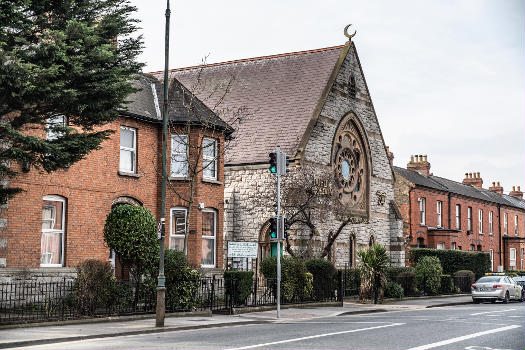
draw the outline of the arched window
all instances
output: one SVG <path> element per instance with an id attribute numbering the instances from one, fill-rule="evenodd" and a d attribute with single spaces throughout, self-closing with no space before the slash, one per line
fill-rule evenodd
<path id="1" fill-rule="evenodd" d="M 425 246 L 424 242 L 424 238 L 422 237 L 418 237 L 417 240 L 417 247 L 420 248 L 424 248 Z"/>
<path id="2" fill-rule="evenodd" d="M 369 199 L 369 149 L 364 130 L 355 114 L 350 113 L 342 119 L 335 133 L 334 138 L 332 152 L 332 165 L 334 173 L 334 191 L 339 200 L 352 215 L 363 217 L 368 217 Z"/>
<path id="3" fill-rule="evenodd" d="M 54 195 L 49 195 L 44 197 L 43 196 L 42 215 L 41 255 L 41 266 L 45 267 L 58 266 L 63 266 L 65 231 L 65 224 L 66 202 L 65 198 Z"/>
<path id="4" fill-rule="evenodd" d="M 216 267 L 216 232 L 217 214 L 215 210 L 211 209 L 202 209 L 202 246 L 201 265 L 204 267 Z"/>

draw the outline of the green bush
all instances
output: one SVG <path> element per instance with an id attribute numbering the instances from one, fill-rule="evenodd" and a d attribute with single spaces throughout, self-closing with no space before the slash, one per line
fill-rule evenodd
<path id="1" fill-rule="evenodd" d="M 402 287 L 406 296 L 414 296 L 419 295 L 419 291 L 417 287 L 417 283 L 415 274 L 412 270 L 408 270 L 398 274 L 394 280 L 395 282 L 399 283 Z"/>
<path id="2" fill-rule="evenodd" d="M 286 256 L 281 258 L 281 295 L 284 301 L 287 302 L 303 301 L 311 298 L 313 289 L 313 275 L 307 271 L 304 259 Z M 276 277 L 276 268 L 277 264 L 276 257 L 269 257 L 261 260 L 261 271 L 266 278 L 270 279 L 269 283 L 272 283 Z"/>
<path id="3" fill-rule="evenodd" d="M 385 247 L 377 243 L 366 249 L 358 251 L 358 256 L 360 260 L 361 280 L 360 300 L 373 298 L 374 304 L 382 301 L 387 283 L 385 272 L 389 265 L 389 257 Z"/>
<path id="4" fill-rule="evenodd" d="M 247 298 L 251 293 L 253 285 L 253 271 L 224 271 L 224 280 L 226 292 L 228 295 L 232 296 L 235 304 L 244 304 Z M 235 290 L 231 290 L 233 286 L 235 286 Z"/>
<path id="5" fill-rule="evenodd" d="M 393 298 L 398 298 L 400 299 L 404 297 L 404 291 L 402 287 L 399 283 L 389 280 L 387 284 L 385 293 L 386 297 Z"/>
<path id="6" fill-rule="evenodd" d="M 505 273 L 509 275 L 512 275 L 510 274 L 517 276 L 525 276 L 525 271 L 517 270 L 506 270 Z"/>
<path id="7" fill-rule="evenodd" d="M 157 225 L 154 216 L 147 208 L 138 206 L 126 205 L 120 205 L 113 208 L 106 218 L 106 222 L 104 228 L 104 239 L 108 246 L 113 249 L 121 262 L 134 270 L 135 277 L 137 278 L 143 274 L 153 270 L 157 267 L 159 258 L 159 244 L 156 229 Z"/>
<path id="8" fill-rule="evenodd" d="M 385 270 L 385 274 L 388 281 L 396 281 L 397 276 L 405 272 L 409 272 L 413 271 L 413 268 L 409 267 L 389 267 Z"/>
<path id="9" fill-rule="evenodd" d="M 439 292 L 441 285 L 441 276 L 443 272 L 440 262 L 438 258 L 434 256 L 423 256 L 418 262 L 414 270 L 419 288 L 424 290 L 425 294 L 436 294 Z"/>
<path id="10" fill-rule="evenodd" d="M 338 283 L 337 279 L 334 280 L 336 272 L 335 266 L 330 261 L 323 259 L 315 258 L 317 259 L 310 259 L 305 261 L 306 269 L 312 274 L 313 278 L 313 295 L 316 300 L 322 300 L 329 297 L 333 294 L 333 290 L 337 288 Z"/>
<path id="11" fill-rule="evenodd" d="M 166 303 L 167 309 L 175 311 L 191 311 L 195 306 L 197 302 L 196 296 L 198 291 L 200 279 L 200 275 L 197 270 L 191 269 L 188 265 L 187 258 L 183 252 L 177 250 L 167 249 L 165 252 L 165 266 L 166 288 Z"/>
<path id="12" fill-rule="evenodd" d="M 410 250 L 410 262 L 415 265 L 425 256 L 435 256 L 440 260 L 444 273 L 453 275 L 457 270 L 469 270 L 474 272 L 478 277 L 490 271 L 491 264 L 490 263 L 490 257 L 489 253 L 484 252 L 449 250 L 415 248 Z"/>
<path id="13" fill-rule="evenodd" d="M 128 282 L 117 280 L 114 277 L 108 287 L 108 295 L 109 297 L 106 302 L 106 307 L 109 314 L 118 314 L 127 313 L 131 310 L 133 303 L 133 291 L 131 286 Z"/>
<path id="14" fill-rule="evenodd" d="M 111 297 L 109 288 L 113 278 L 112 267 L 110 263 L 106 261 L 102 261 L 94 259 L 89 259 L 81 262 L 77 267 L 77 276 L 74 285 L 74 297 L 77 307 L 81 314 L 90 315 L 94 315 L 97 308 L 105 306 Z"/>
<path id="15" fill-rule="evenodd" d="M 447 274 L 443 274 L 442 276 L 441 274 L 441 280 L 440 291 L 442 294 L 446 294 L 453 293 L 454 291 L 454 285 L 452 276 Z"/>

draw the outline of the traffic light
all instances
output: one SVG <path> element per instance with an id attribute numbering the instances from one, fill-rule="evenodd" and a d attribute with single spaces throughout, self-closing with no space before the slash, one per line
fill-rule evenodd
<path id="1" fill-rule="evenodd" d="M 283 217 L 283 238 L 285 239 L 289 237 L 289 233 L 288 230 L 290 229 L 290 225 L 286 217 Z"/>
<path id="2" fill-rule="evenodd" d="M 282 171 L 282 175 L 286 175 L 286 173 L 290 170 L 289 168 L 290 160 L 290 156 L 289 156 L 284 153 L 282 153 L 283 157 Z"/>
<path id="3" fill-rule="evenodd" d="M 273 216 L 275 217 L 270 218 L 270 226 L 269 235 L 270 239 L 277 239 L 278 230 L 277 227 L 277 217 Z"/>
<path id="4" fill-rule="evenodd" d="M 277 171 L 277 154 L 276 152 L 273 152 L 269 153 L 269 155 L 270 160 L 269 161 L 270 164 L 269 169 L 272 174 L 275 174 Z"/>

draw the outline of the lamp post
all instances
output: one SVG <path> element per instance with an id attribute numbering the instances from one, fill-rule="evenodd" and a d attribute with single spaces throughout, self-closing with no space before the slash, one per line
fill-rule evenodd
<path id="1" fill-rule="evenodd" d="M 167 0 L 167 5 L 165 13 L 166 20 L 165 33 L 165 57 L 164 80 L 163 85 L 164 91 L 162 116 L 163 120 L 162 155 L 162 168 L 161 175 L 162 179 L 161 192 L 160 222 L 161 226 L 160 242 L 159 267 L 157 290 L 156 317 L 156 327 L 164 327 L 165 311 L 165 297 L 166 289 L 165 285 L 164 266 L 165 240 L 165 227 L 166 197 L 167 175 L 167 164 L 166 157 L 167 159 L 168 117 L 168 88 L 169 84 L 168 77 L 169 53 L 169 43 L 170 11 L 169 0 Z"/>

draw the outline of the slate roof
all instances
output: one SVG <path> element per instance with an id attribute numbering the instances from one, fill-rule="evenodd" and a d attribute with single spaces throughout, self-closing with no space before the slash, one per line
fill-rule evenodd
<path id="1" fill-rule="evenodd" d="M 169 108 L 168 113 L 170 122 L 177 124 L 185 124 L 189 118 L 192 124 L 201 125 L 211 129 L 225 130 L 228 136 L 233 130 L 229 125 L 222 120 L 196 97 L 192 96 L 188 89 L 181 84 L 177 79 L 172 79 L 170 83 L 169 92 Z M 141 90 L 129 95 L 127 99 L 129 102 L 121 112 L 124 115 L 154 122 L 162 122 L 161 110 L 163 105 L 163 84 L 156 78 L 152 75 L 146 74 L 142 74 L 140 77 L 132 82 L 133 86 Z"/>
<path id="2" fill-rule="evenodd" d="M 402 176 L 413 184 L 465 196 L 512 207 L 516 207 L 521 209 L 525 209 L 525 201 L 505 194 L 502 195 L 493 191 L 482 189 L 472 186 L 463 184 L 452 180 L 433 175 L 425 176 L 415 171 L 408 170 L 400 167 L 393 166 L 395 173 Z"/>
<path id="3" fill-rule="evenodd" d="M 231 123 L 236 130 L 233 135 L 235 139 L 227 153 L 226 164 L 250 164 L 267 162 L 269 153 L 279 145 L 284 152 L 293 156 L 296 152 L 299 145 L 343 49 L 344 45 L 327 48 L 240 60 L 200 66 L 171 70 L 170 78 L 176 78 L 213 110 L 226 122 Z M 232 123 L 229 115 L 242 108 L 247 116 L 239 123 Z M 162 72 L 151 73 L 158 78 L 162 78 Z"/>

